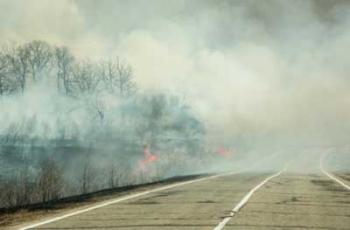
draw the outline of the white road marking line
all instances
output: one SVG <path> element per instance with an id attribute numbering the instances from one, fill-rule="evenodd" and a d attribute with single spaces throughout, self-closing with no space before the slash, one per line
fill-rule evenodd
<path id="1" fill-rule="evenodd" d="M 337 182 L 343 186 L 345 188 L 349 190 L 350 190 L 350 186 L 347 185 L 343 182 L 330 173 L 325 170 L 323 166 L 323 159 L 329 154 L 325 154 L 321 157 L 320 162 L 320 168 L 323 173 L 333 180 Z"/>
<path id="2" fill-rule="evenodd" d="M 54 218 L 34 224 L 24 227 L 17 229 L 20 230 L 26 230 L 44 225 L 50 223 L 54 222 L 73 216 L 86 212 L 101 208 L 109 205 L 121 202 L 127 200 L 146 195 L 152 193 L 161 191 L 169 189 L 176 187 L 198 182 L 212 179 L 225 176 L 236 174 L 252 169 L 258 166 L 268 159 L 280 154 L 274 154 L 269 157 L 248 168 L 239 170 L 233 172 L 222 174 L 207 177 L 178 183 L 146 191 L 113 200 L 81 210 L 63 215 L 58 217 Z"/>
<path id="3" fill-rule="evenodd" d="M 230 213 L 229 216 L 224 218 L 214 229 L 215 230 L 220 230 L 224 228 L 224 227 L 237 212 L 244 206 L 254 193 L 256 191 L 266 183 L 270 180 L 278 176 L 287 169 L 289 165 L 292 161 L 291 161 L 287 163 L 287 164 L 282 170 L 275 174 L 269 177 L 263 181 L 251 190 L 236 206 Z"/>
<path id="4" fill-rule="evenodd" d="M 117 199 L 107 202 L 88 208 L 78 211 L 67 214 L 35 224 L 25 227 L 18 229 L 21 230 L 25 230 L 33 228 L 50 223 L 67 218 L 73 216 L 86 212 L 90 211 L 110 205 L 141 196 L 156 192 L 161 191 L 172 188 L 189 184 L 193 183 L 207 180 L 223 176 L 234 174 L 235 173 L 228 173 L 230 174 L 225 174 L 207 177 L 205 178 L 197 179 L 185 182 L 182 182 L 175 184 L 159 188 L 150 190 L 132 195 Z"/>

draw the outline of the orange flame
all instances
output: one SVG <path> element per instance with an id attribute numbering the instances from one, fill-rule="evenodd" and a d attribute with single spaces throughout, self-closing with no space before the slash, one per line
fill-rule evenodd
<path id="1" fill-rule="evenodd" d="M 144 169 L 148 166 L 152 164 L 153 162 L 157 161 L 158 157 L 158 155 L 154 154 L 151 153 L 150 147 L 148 144 L 144 149 L 145 159 L 139 161 L 139 165 L 138 170 L 140 170 Z"/>
<path id="2" fill-rule="evenodd" d="M 232 154 L 232 152 L 231 151 L 224 148 L 225 147 L 220 147 L 217 152 L 217 153 L 221 155 L 228 156 Z"/>

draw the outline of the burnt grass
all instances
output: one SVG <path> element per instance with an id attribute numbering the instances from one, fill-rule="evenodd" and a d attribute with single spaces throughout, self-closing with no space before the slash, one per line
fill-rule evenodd
<path id="1" fill-rule="evenodd" d="M 276 202 L 276 204 L 285 204 L 289 203 L 298 202 L 299 201 L 298 197 L 293 196 L 292 198 L 283 200 L 284 201 Z"/>
<path id="2" fill-rule="evenodd" d="M 23 211 L 42 211 L 57 210 L 62 209 L 67 207 L 89 202 L 96 198 L 102 198 L 107 197 L 113 195 L 117 195 L 121 193 L 126 192 L 145 187 L 160 185 L 191 180 L 200 178 L 211 175 L 209 174 L 196 174 L 194 175 L 178 176 L 172 177 L 155 182 L 148 183 L 135 185 L 131 185 L 109 189 L 105 189 L 85 194 L 72 196 L 58 199 L 56 200 L 45 202 L 31 204 L 23 206 L 14 207 L 8 208 L 0 208 L 0 216 L 8 214 L 12 214 Z"/>
<path id="3" fill-rule="evenodd" d="M 336 175 L 340 178 L 350 182 L 350 173 L 339 173 Z"/>
<path id="4" fill-rule="evenodd" d="M 217 203 L 214 201 L 210 200 L 206 200 L 204 201 L 199 201 L 196 203 L 201 203 L 205 204 L 212 203 Z"/>
<path id="5" fill-rule="evenodd" d="M 337 186 L 336 182 L 335 182 L 331 180 L 317 179 L 313 179 L 315 180 L 311 180 L 311 182 L 322 187 L 324 190 L 329 191 L 346 192 L 348 192 L 342 188 L 343 187 Z"/>

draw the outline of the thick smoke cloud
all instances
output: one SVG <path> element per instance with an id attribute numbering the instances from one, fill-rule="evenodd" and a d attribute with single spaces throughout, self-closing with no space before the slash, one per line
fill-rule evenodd
<path id="1" fill-rule="evenodd" d="M 321 139 L 337 140 L 349 131 L 348 119 L 349 115 L 349 80 L 347 75 L 349 71 L 347 46 L 350 41 L 350 34 L 347 29 L 350 21 L 349 6 L 347 1 L 177 1 L 63 1 L 15 1 L 3 0 L 0 4 L 0 26 L 1 42 L 6 42 L 13 39 L 22 42 L 38 39 L 69 46 L 77 56 L 104 57 L 119 55 L 126 58 L 134 68 L 136 77 L 143 92 L 167 90 L 182 96 L 206 122 L 208 127 L 208 134 L 218 139 L 232 135 L 273 135 L 282 133 L 289 138 L 294 136 Z"/>
<path id="2" fill-rule="evenodd" d="M 257 0 L 236 1 L 196 0 L 141 0 L 135 1 L 95 0 L 0 0 L 0 47 L 0 86 L 0 189 L 0 207 L 13 207 L 106 189 L 155 181 L 176 175 L 225 171 L 251 165 L 260 158 L 269 163 L 261 171 L 270 171 L 282 163 L 273 157 L 279 154 L 287 158 L 301 154 L 309 157 L 329 151 L 344 153 L 348 150 L 347 138 L 349 131 L 350 81 L 348 77 L 350 56 L 347 50 L 350 39 L 350 12 L 349 1 L 309 0 L 284 1 L 280 0 L 261 1 Z M 43 59 L 36 59 L 40 47 L 46 55 L 46 65 L 41 65 Z M 296 171 L 305 173 L 308 169 L 302 165 Z"/>

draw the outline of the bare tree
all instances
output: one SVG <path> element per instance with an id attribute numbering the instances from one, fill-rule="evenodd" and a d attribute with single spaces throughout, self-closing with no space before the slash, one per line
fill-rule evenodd
<path id="1" fill-rule="evenodd" d="M 58 90 L 62 91 L 61 86 L 62 88 L 61 83 L 63 86 L 65 95 L 69 95 L 71 93 L 70 84 L 70 75 L 74 61 L 74 58 L 67 47 L 56 47 L 55 50 L 55 58 L 57 69 L 57 84 Z"/>
<path id="2" fill-rule="evenodd" d="M 88 60 L 85 60 L 75 64 L 72 69 L 72 83 L 75 91 L 74 93 L 79 95 L 80 96 L 84 96 L 97 92 L 100 81 L 100 78 L 97 70 L 97 66 L 92 62 Z"/>
<path id="3" fill-rule="evenodd" d="M 116 165 L 112 163 L 109 168 L 108 177 L 108 188 L 115 188 L 119 186 L 120 186 L 122 174 L 120 170 L 117 169 L 119 169 Z"/>
<path id="4" fill-rule="evenodd" d="M 11 45 L 7 46 L 4 47 L 4 50 L 9 61 L 11 74 L 15 77 L 16 77 L 17 81 L 22 92 L 24 92 L 25 86 L 26 88 L 27 79 L 29 71 L 29 50 L 22 46 L 12 43 Z"/>
<path id="5" fill-rule="evenodd" d="M 97 94 L 93 96 L 95 97 L 90 98 L 90 100 L 91 101 L 87 102 L 89 108 L 95 116 L 94 115 L 93 120 L 97 119 L 99 120 L 101 125 L 104 123 L 105 111 L 105 105 L 103 100 L 100 100 L 99 95 L 100 94 Z"/>
<path id="6" fill-rule="evenodd" d="M 85 106 L 92 115 L 94 121 L 97 117 L 102 125 L 103 124 L 104 118 L 104 113 L 105 107 L 103 102 L 100 97 L 102 90 L 100 83 L 101 83 L 101 76 L 98 67 L 95 63 L 88 60 L 85 60 L 75 64 L 72 69 L 72 79 L 71 83 L 72 94 L 77 98 L 81 99 Z"/>
<path id="7" fill-rule="evenodd" d="M 128 97 L 134 94 L 138 90 L 137 85 L 134 79 L 133 71 L 130 65 L 125 62 L 121 62 L 119 58 L 115 61 L 109 60 L 100 64 L 100 70 L 103 80 L 105 87 L 109 93 L 113 94 L 117 93 L 119 97 L 123 99 Z"/>
<path id="8" fill-rule="evenodd" d="M 51 46 L 47 43 L 43 41 L 37 40 L 35 40 L 23 46 L 25 50 L 26 48 L 28 55 L 28 62 L 30 66 L 30 73 L 32 74 L 32 78 L 34 82 L 38 81 L 38 75 L 43 74 L 44 70 L 45 71 L 49 72 L 52 66 L 51 59 L 52 61 L 53 54 Z"/>
<path id="9" fill-rule="evenodd" d="M 22 47 L 19 47 L 17 53 L 18 51 L 18 56 L 17 65 L 15 68 L 16 73 L 18 73 L 19 80 L 20 82 L 20 86 L 23 93 L 26 86 L 28 73 L 29 71 L 29 64 L 28 60 L 29 58 L 29 54 L 28 50 Z"/>
<path id="10" fill-rule="evenodd" d="M 86 155 L 84 161 L 83 169 L 82 174 L 81 183 L 82 181 L 82 194 L 84 194 L 89 192 L 92 190 L 93 184 L 96 178 L 96 171 L 94 165 L 92 164 L 91 157 L 90 155 Z"/>
<path id="11" fill-rule="evenodd" d="M 31 185 L 29 169 L 29 163 L 27 158 L 24 163 L 18 172 L 16 180 L 15 193 L 15 202 L 16 206 L 19 206 L 29 204 L 30 202 Z"/>
<path id="12" fill-rule="evenodd" d="M 11 75 L 10 62 L 10 58 L 6 55 L 0 52 L 0 96 L 4 95 L 9 94 L 15 91 L 16 87 L 16 82 L 14 82 L 14 79 L 12 73 Z"/>
<path id="13" fill-rule="evenodd" d="M 2 184 L 2 189 L 1 189 L 3 205 L 6 207 L 12 207 L 16 205 L 16 199 L 15 195 L 16 185 L 16 180 L 15 175 L 11 175 L 10 177 L 5 180 Z"/>
<path id="14" fill-rule="evenodd" d="M 45 158 L 45 159 L 41 161 L 40 167 L 39 180 L 39 188 L 41 197 L 41 201 L 44 202 L 56 199 L 59 197 L 62 186 L 63 188 L 62 170 L 53 159 L 49 158 Z"/>

